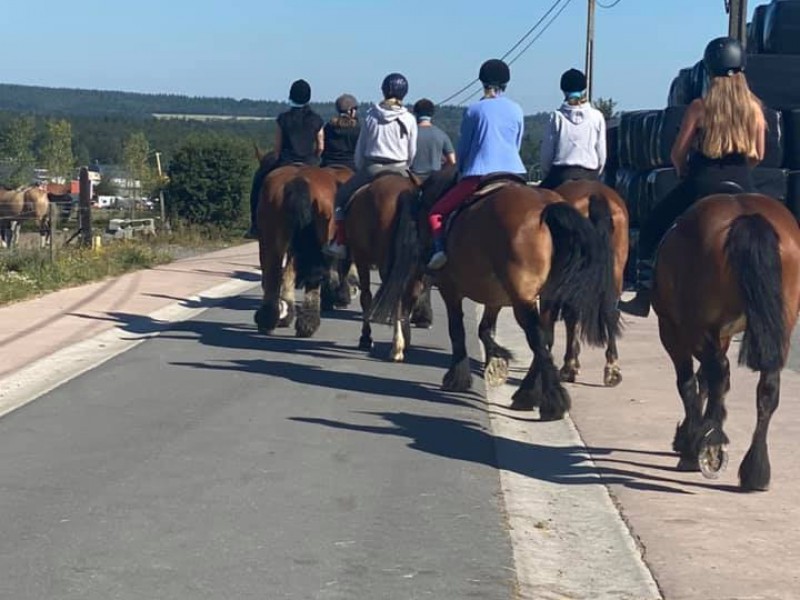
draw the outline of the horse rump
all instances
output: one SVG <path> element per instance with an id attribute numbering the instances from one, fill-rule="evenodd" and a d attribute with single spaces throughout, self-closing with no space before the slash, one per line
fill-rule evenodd
<path id="1" fill-rule="evenodd" d="M 725 255 L 736 280 L 746 320 L 745 330 L 739 353 L 739 363 L 757 371 L 770 371 L 782 368 L 784 363 L 784 346 L 786 338 L 786 328 L 782 287 L 782 265 L 780 255 L 778 234 L 766 218 L 758 213 L 738 216 L 731 224 L 725 243 Z"/>
<path id="2" fill-rule="evenodd" d="M 295 259 L 296 277 L 295 284 L 297 288 L 306 287 L 316 287 L 321 283 L 325 272 L 325 259 L 318 236 L 314 214 L 309 182 L 300 175 L 286 183 L 283 193 L 283 202 L 289 222 L 289 230 L 291 234 L 291 244 Z"/>
<path id="3" fill-rule="evenodd" d="M 541 219 L 548 226 L 553 240 L 554 254 L 549 277 L 542 291 L 542 299 L 553 312 L 553 319 L 557 318 L 564 309 L 569 309 L 577 316 L 582 336 L 589 344 L 606 345 L 609 339 L 619 335 L 614 278 L 613 259 L 609 241 L 613 230 L 613 222 L 609 206 L 605 199 L 592 194 L 589 204 L 589 219 L 584 218 L 575 208 L 563 202 L 549 204 L 543 211 Z"/>

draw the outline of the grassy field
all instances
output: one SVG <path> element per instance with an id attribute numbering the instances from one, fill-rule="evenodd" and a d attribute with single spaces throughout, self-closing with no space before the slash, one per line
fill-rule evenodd
<path id="1" fill-rule="evenodd" d="M 57 235 L 53 261 L 48 248 L 38 249 L 38 233 L 23 234 L 19 248 L 11 250 L 0 250 L 0 305 L 31 298 L 51 291 L 83 284 L 170 262 L 177 259 L 232 246 L 245 242 L 241 236 L 243 228 L 229 231 L 211 227 L 190 227 L 148 238 L 104 241 L 100 249 L 82 248 L 75 245 L 63 246 L 64 235 Z"/>

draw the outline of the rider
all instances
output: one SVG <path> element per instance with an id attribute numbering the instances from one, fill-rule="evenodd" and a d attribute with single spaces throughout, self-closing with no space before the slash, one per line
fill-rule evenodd
<path id="1" fill-rule="evenodd" d="M 428 269 L 441 269 L 447 262 L 443 237 L 443 229 L 445 218 L 474 193 L 484 175 L 501 172 L 524 174 L 525 168 L 519 154 L 524 128 L 523 111 L 519 105 L 505 96 L 504 92 L 510 79 L 510 71 L 507 63 L 497 59 L 490 59 L 482 64 L 479 73 L 479 79 L 483 85 L 484 93 L 483 98 L 469 106 L 465 111 L 462 119 L 458 147 L 458 170 L 460 181 L 443 195 L 433 206 L 429 215 L 429 223 L 433 237 L 434 252 L 428 264 Z"/>
<path id="2" fill-rule="evenodd" d="M 416 117 L 418 126 L 418 136 L 416 156 L 411 167 L 412 173 L 422 180 L 426 179 L 432 172 L 440 170 L 443 165 L 456 165 L 456 157 L 453 145 L 448 135 L 438 127 L 432 123 L 432 118 L 435 112 L 435 106 L 431 100 L 424 98 L 417 101 L 412 108 Z"/>
<path id="3" fill-rule="evenodd" d="M 743 72 L 746 60 L 745 52 L 741 44 L 733 38 L 721 37 L 711 41 L 704 51 L 704 65 L 710 79 L 710 84 L 702 99 L 696 99 L 690 104 L 684 116 L 680 131 L 672 149 L 671 158 L 679 176 L 686 178 L 654 208 L 640 230 L 639 253 L 637 264 L 637 294 L 630 302 L 620 302 L 620 310 L 633 315 L 645 316 L 649 314 L 653 272 L 653 260 L 660 240 L 676 219 L 697 200 L 717 192 L 722 182 L 733 182 L 747 192 L 754 191 L 752 168 L 764 158 L 766 125 L 761 102 L 750 90 Z"/>
<path id="4" fill-rule="evenodd" d="M 355 97 L 349 94 L 343 94 L 336 99 L 336 107 L 338 115 L 333 117 L 324 127 L 324 150 L 321 157 L 321 166 L 325 167 L 332 166 L 345 166 L 355 171 L 354 154 L 360 131 L 360 124 L 356 115 L 358 107 L 358 103 Z"/>
<path id="5" fill-rule="evenodd" d="M 402 103 L 408 91 L 408 81 L 401 73 L 389 73 L 382 82 L 383 101 L 372 105 L 366 114 L 357 143 L 354 158 L 355 165 L 358 170 L 337 192 L 335 202 L 336 235 L 334 241 L 323 249 L 326 253 L 337 258 L 346 257 L 344 219 L 346 205 L 353 193 L 369 182 L 378 174 L 385 171 L 395 172 L 405 175 L 414 159 L 416 150 L 418 129 L 415 119 Z"/>
<path id="6" fill-rule="evenodd" d="M 587 80 L 585 74 L 576 69 L 570 69 L 562 74 L 560 86 L 565 98 L 561 107 L 551 115 L 547 132 L 543 140 L 540 152 L 540 164 L 545 176 L 539 187 L 553 189 L 569 179 L 582 179 L 597 180 L 606 162 L 606 127 L 604 115 L 589 103 L 587 96 Z"/>
<path id="7" fill-rule="evenodd" d="M 289 95 L 290 109 L 277 116 L 277 128 L 273 152 L 265 156 L 254 175 L 250 196 L 251 225 L 245 237 L 258 238 L 256 215 L 262 183 L 269 172 L 281 166 L 294 163 L 317 164 L 324 149 L 323 127 L 324 122 L 320 116 L 309 107 L 311 92 L 310 84 L 301 79 L 292 83 Z"/>

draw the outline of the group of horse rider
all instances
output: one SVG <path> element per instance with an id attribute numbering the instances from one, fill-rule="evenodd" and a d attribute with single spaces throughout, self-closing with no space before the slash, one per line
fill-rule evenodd
<path id="1" fill-rule="evenodd" d="M 459 181 L 442 196 L 430 211 L 429 220 L 434 245 L 427 268 L 439 270 L 447 263 L 443 234 L 444 219 L 474 194 L 484 176 L 497 173 L 527 174 L 519 153 L 524 133 L 523 109 L 505 94 L 511 71 L 503 60 L 489 59 L 480 66 L 479 79 L 483 86 L 483 97 L 466 108 L 462 118 L 457 150 L 444 132 L 431 123 L 435 105 L 428 99 L 419 100 L 410 112 L 403 103 L 409 88 L 407 79 L 400 73 L 387 74 L 381 86 L 383 100 L 370 106 L 362 122 L 357 117 L 358 102 L 352 95 L 344 94 L 335 101 L 338 114 L 327 123 L 310 108 L 311 88 L 303 79 L 293 82 L 289 96 L 291 108 L 278 117 L 274 154 L 260 166 L 254 178 L 251 199 L 252 226 L 249 234 L 255 236 L 255 213 L 262 181 L 269 171 L 283 164 L 298 163 L 347 166 L 356 172 L 338 191 L 335 204 L 336 236 L 324 251 L 334 257 L 345 257 L 344 211 L 351 194 L 382 172 L 413 173 L 423 179 L 446 164 L 456 165 Z M 670 157 L 682 181 L 655 209 L 641 227 L 637 265 L 637 294 L 631 301 L 619 303 L 621 311 L 645 317 L 649 312 L 653 262 L 659 241 L 677 218 L 697 200 L 718 190 L 722 182 L 733 182 L 746 191 L 753 191 L 752 170 L 764 157 L 766 127 L 760 100 L 750 91 L 744 74 L 746 55 L 739 41 L 723 36 L 711 41 L 704 51 L 704 64 L 710 82 L 703 97 L 689 104 Z M 561 76 L 560 86 L 565 101 L 551 114 L 540 149 L 540 162 L 544 177 L 539 186 L 552 189 L 571 179 L 599 179 L 606 162 L 606 125 L 604 116 L 588 100 L 586 75 L 572 68 Z"/>

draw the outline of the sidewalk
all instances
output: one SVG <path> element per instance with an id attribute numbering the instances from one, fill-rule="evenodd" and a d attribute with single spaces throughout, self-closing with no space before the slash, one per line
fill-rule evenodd
<path id="1" fill-rule="evenodd" d="M 21 302 L 0 308 L 0 380 L 9 375 L 59 350 L 109 330 L 130 317 L 144 316 L 174 304 L 183 302 L 204 291 L 235 279 L 257 287 L 260 280 L 256 242 L 184 259 L 100 282 L 54 292 L 36 299 Z"/>

